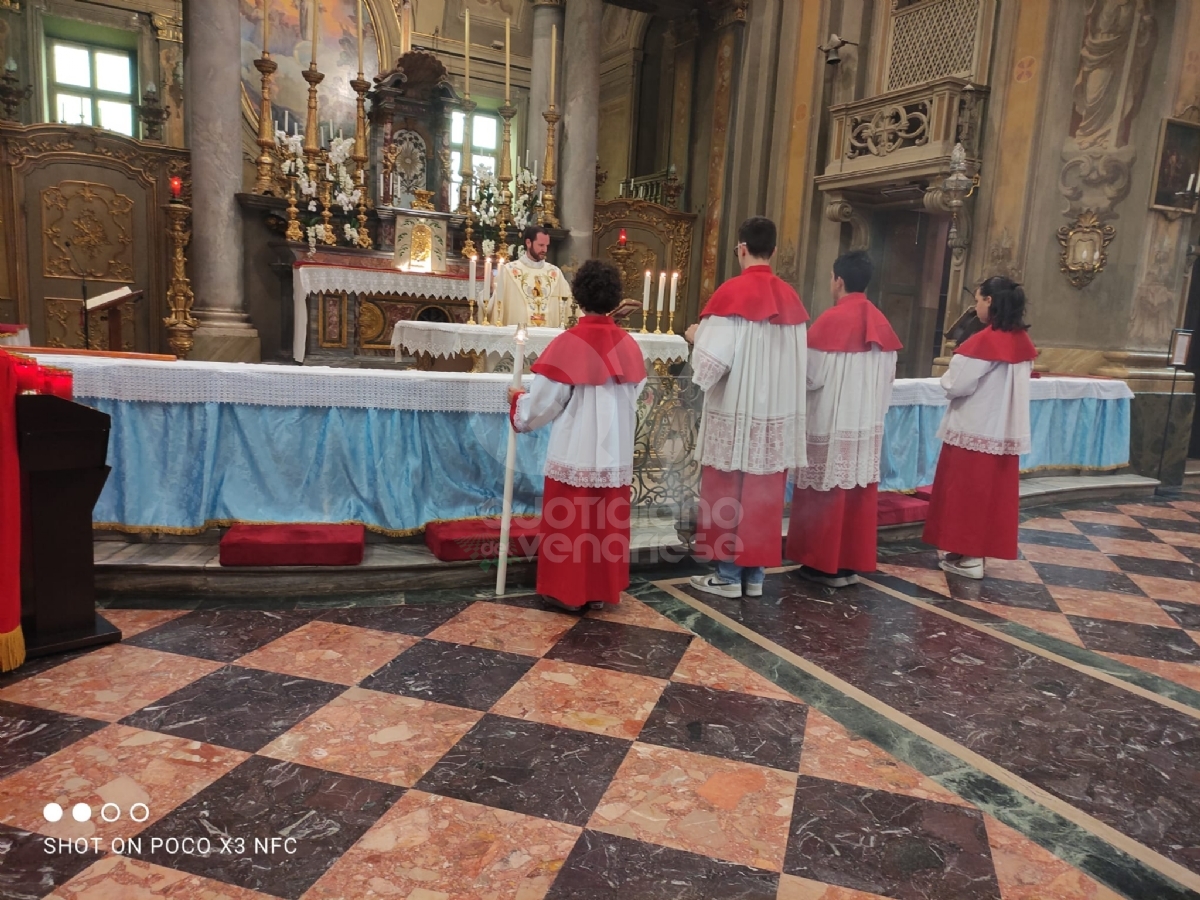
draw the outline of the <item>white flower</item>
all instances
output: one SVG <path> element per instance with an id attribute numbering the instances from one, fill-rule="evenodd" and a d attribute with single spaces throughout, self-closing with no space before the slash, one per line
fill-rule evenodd
<path id="1" fill-rule="evenodd" d="M 511 243 L 508 247 L 508 255 L 510 259 L 517 259 L 517 250 L 516 245 L 511 245 Z"/>
<path id="2" fill-rule="evenodd" d="M 495 241 L 488 239 L 482 241 L 481 246 L 484 256 L 494 256 L 496 247 Z"/>
<path id="3" fill-rule="evenodd" d="M 348 223 L 344 225 L 344 235 L 347 242 L 353 244 L 357 243 L 359 235 L 357 229 L 348 224 Z"/>
<path id="4" fill-rule="evenodd" d="M 308 210 L 312 212 L 318 212 L 318 207 L 317 202 L 314 200 L 308 204 Z"/>

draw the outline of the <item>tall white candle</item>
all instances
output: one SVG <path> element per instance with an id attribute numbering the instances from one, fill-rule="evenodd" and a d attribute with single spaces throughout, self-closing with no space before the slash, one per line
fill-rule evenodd
<path id="1" fill-rule="evenodd" d="M 680 276 L 680 272 L 673 272 L 671 279 L 671 287 L 669 305 L 670 322 L 673 321 L 674 314 L 676 306 L 676 298 L 678 285 Z"/>
<path id="2" fill-rule="evenodd" d="M 468 297 L 469 304 L 476 294 L 477 286 L 477 267 L 476 256 L 472 254 L 469 258 Z"/>
<path id="3" fill-rule="evenodd" d="M 508 104 L 510 100 L 510 77 L 511 55 L 511 37 L 510 33 L 511 25 L 511 17 L 506 17 L 505 26 L 505 103 Z"/>
<path id="4" fill-rule="evenodd" d="M 648 269 L 645 274 L 643 296 L 642 307 L 644 316 L 648 313 L 649 309 L 651 283 L 652 273 Z"/>
<path id="5" fill-rule="evenodd" d="M 551 55 L 550 62 L 550 76 L 549 105 L 552 110 L 555 106 L 556 70 L 557 23 L 553 23 L 552 28 Z"/>
<path id="6" fill-rule="evenodd" d="M 469 9 L 464 11 L 465 25 L 464 48 L 464 68 L 465 84 L 464 95 L 468 100 L 470 97 L 470 16 Z"/>
<path id="7" fill-rule="evenodd" d="M 484 277 L 484 301 L 487 305 L 491 303 L 492 273 L 492 259 L 489 255 L 485 260 Z"/>
<path id="8" fill-rule="evenodd" d="M 319 0 L 313 0 L 311 12 L 312 19 L 311 50 L 311 64 L 314 69 L 316 68 L 317 58 L 318 27 L 320 6 Z"/>
<path id="9" fill-rule="evenodd" d="M 269 0 L 263 0 L 263 53 L 269 53 Z"/>
<path id="10" fill-rule="evenodd" d="M 657 299 L 656 314 L 661 317 L 664 307 L 664 296 L 665 292 L 667 275 L 665 271 L 660 273 Z"/>
<path id="11" fill-rule="evenodd" d="M 358 0 L 357 9 L 357 21 L 358 25 L 357 38 L 358 66 L 358 71 L 360 75 L 364 72 L 363 61 L 364 56 L 363 49 L 364 32 L 363 11 L 363 4 L 362 0 Z"/>

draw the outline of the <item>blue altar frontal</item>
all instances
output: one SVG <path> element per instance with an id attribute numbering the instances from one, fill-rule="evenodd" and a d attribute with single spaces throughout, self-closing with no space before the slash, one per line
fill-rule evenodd
<path id="1" fill-rule="evenodd" d="M 499 514 L 508 427 L 505 390 L 512 376 L 141 360 L 39 355 L 45 364 L 74 370 L 76 399 L 113 417 L 108 459 L 112 472 L 94 512 L 96 526 L 131 531 L 187 533 L 230 522 L 356 522 L 388 534 L 414 533 L 428 522 Z M 1057 469 L 1112 470 L 1128 463 L 1131 392 L 1122 382 L 1043 377 L 1032 384 L 1033 452 L 1021 460 L 1022 470 Z M 940 444 L 934 436 L 946 405 L 936 379 L 898 380 L 886 420 L 881 469 L 881 489 L 901 491 L 932 483 Z M 538 510 L 549 429 L 519 437 L 514 509 L 521 514 Z"/>

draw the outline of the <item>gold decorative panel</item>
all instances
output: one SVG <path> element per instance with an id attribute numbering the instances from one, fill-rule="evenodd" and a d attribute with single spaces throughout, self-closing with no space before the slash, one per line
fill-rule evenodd
<path id="1" fill-rule="evenodd" d="M 44 303 L 45 347 L 81 348 L 85 346 L 81 325 L 81 311 L 82 301 L 77 299 L 46 297 Z M 135 308 L 133 303 L 122 303 L 116 310 L 120 310 L 122 317 L 122 348 L 112 348 L 108 347 L 108 316 L 116 311 L 112 309 L 90 315 L 88 325 L 91 349 L 119 349 L 123 351 L 134 351 L 136 342 Z"/>
<path id="2" fill-rule="evenodd" d="M 104 184 L 82 181 L 64 181 L 42 190 L 43 227 L 42 238 L 43 277 L 76 280 L 83 278 L 126 284 L 134 281 L 132 221 L 133 199 Z"/>

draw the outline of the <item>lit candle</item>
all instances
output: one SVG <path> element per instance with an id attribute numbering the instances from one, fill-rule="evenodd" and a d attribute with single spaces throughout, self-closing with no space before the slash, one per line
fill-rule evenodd
<path id="1" fill-rule="evenodd" d="M 173 200 L 177 201 L 180 199 L 182 190 L 182 180 L 180 176 L 171 176 L 169 180 L 170 189 Z"/>
<path id="2" fill-rule="evenodd" d="M 661 317 L 664 307 L 664 297 L 666 285 L 666 280 L 667 276 L 666 272 L 661 272 L 660 274 L 657 298 L 656 315 Z"/>
<path id="3" fill-rule="evenodd" d="M 311 64 L 312 68 L 316 69 L 317 59 L 318 25 L 319 15 L 319 0 L 313 0 L 311 13 L 312 17 L 311 52 Z"/>
<path id="4" fill-rule="evenodd" d="M 264 53 L 269 53 L 269 0 L 263 0 L 263 35 L 262 48 Z"/>
<path id="5" fill-rule="evenodd" d="M 622 248 L 626 247 L 627 241 L 627 232 L 625 228 L 621 228 L 619 232 L 618 245 Z"/>
<path id="6" fill-rule="evenodd" d="M 357 46 L 358 54 L 358 72 L 361 76 L 364 70 L 363 61 L 364 54 L 363 49 L 364 32 L 363 13 L 363 4 L 362 0 L 358 0 L 358 10 L 357 8 L 358 20 Z"/>
<path id="7" fill-rule="evenodd" d="M 648 315 L 649 307 L 652 273 L 648 269 L 645 274 L 643 296 L 642 307 L 644 316 Z"/>
<path id="8" fill-rule="evenodd" d="M 556 68 L 557 23 L 553 23 L 552 28 L 551 55 L 550 62 L 550 76 L 549 105 L 552 110 L 555 106 Z"/>
<path id="9" fill-rule="evenodd" d="M 673 323 L 673 321 L 676 305 L 676 298 L 678 285 L 680 276 L 680 272 L 673 272 L 671 280 L 671 287 L 669 303 L 669 323 Z"/>
<path id="10" fill-rule="evenodd" d="M 465 98 L 470 99 L 470 16 L 469 9 L 464 11 L 465 23 L 464 50 Z"/>
<path id="11" fill-rule="evenodd" d="M 508 104 L 510 100 L 510 91 L 511 39 L 510 35 L 511 17 L 506 17 L 505 28 L 505 103 Z"/>

